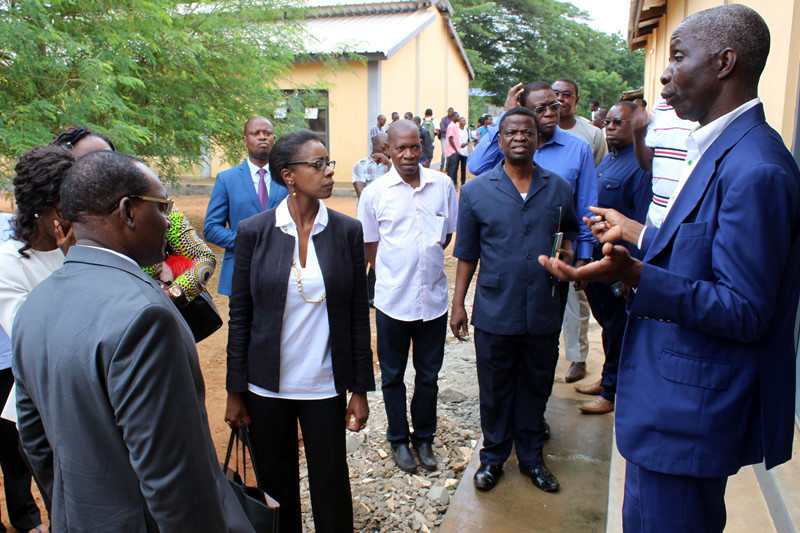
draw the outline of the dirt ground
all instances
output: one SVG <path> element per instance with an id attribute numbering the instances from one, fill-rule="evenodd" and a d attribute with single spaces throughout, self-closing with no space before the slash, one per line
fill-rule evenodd
<path id="1" fill-rule="evenodd" d="M 226 398 L 225 389 L 228 297 L 217 294 L 218 280 L 218 269 L 209 284 L 209 291 L 212 295 L 224 322 L 222 328 L 214 334 L 197 345 L 200 362 L 205 381 L 206 391 L 206 403 L 211 431 L 220 461 L 223 460 L 230 434 L 230 430 L 224 421 Z M 198 195 L 173 195 L 176 206 L 183 211 L 197 231 L 202 235 L 203 222 L 209 197 Z M 324 201 L 327 207 L 354 217 L 356 213 L 355 197 L 345 196 L 336 196 Z M 448 276 L 452 283 L 455 272 L 455 262 L 452 258 L 452 243 L 446 251 Z M 9 198 L 0 197 L 0 212 L 14 212 Z M 376 337 L 373 311 L 371 315 L 371 324 L 373 353 L 376 353 Z M 215 245 L 210 245 L 218 259 L 217 270 L 221 265 L 223 250 Z M 8 526 L 4 492 L 2 496 L 2 522 Z M 39 495 L 34 492 L 46 523 L 46 514 Z M 9 532 L 15 530 L 9 527 Z M 377 370 L 377 359 L 375 363 Z"/>

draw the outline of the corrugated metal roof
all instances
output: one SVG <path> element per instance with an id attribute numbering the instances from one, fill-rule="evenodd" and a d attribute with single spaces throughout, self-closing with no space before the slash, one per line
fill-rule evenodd
<path id="1" fill-rule="evenodd" d="M 373 15 L 312 18 L 305 20 L 311 37 L 306 43 L 307 50 L 312 53 L 336 53 L 347 51 L 363 54 L 383 54 L 386 58 L 390 57 L 436 19 L 435 12 L 425 10 L 402 13 Z"/>

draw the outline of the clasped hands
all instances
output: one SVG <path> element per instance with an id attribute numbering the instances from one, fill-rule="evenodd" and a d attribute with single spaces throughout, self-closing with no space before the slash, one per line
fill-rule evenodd
<path id="1" fill-rule="evenodd" d="M 583 266 L 572 266 L 562 260 L 540 255 L 538 259 L 541 265 L 552 275 L 563 281 L 587 282 L 604 281 L 621 281 L 630 287 L 637 287 L 642 270 L 642 262 L 632 258 L 626 247 L 614 243 L 622 241 L 637 245 L 639 236 L 644 226 L 636 221 L 629 219 L 613 209 L 590 207 L 595 216 L 582 218 L 584 222 L 598 241 L 603 244 L 603 258 Z"/>

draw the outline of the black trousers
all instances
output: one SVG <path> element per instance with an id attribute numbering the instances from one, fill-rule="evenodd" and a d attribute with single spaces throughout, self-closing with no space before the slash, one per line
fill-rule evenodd
<path id="1" fill-rule="evenodd" d="M 297 430 L 298 419 L 301 427 L 308 468 L 311 502 L 316 532 L 321 533 L 353 532 L 353 511 L 348 467 L 346 459 L 345 430 L 346 395 L 320 400 L 292 400 L 262 397 L 248 392 L 245 396 L 246 405 L 252 420 L 251 433 L 254 451 L 264 489 L 280 503 L 280 533 L 303 533 L 299 484 L 299 446 Z"/>
<path id="2" fill-rule="evenodd" d="M 598 282 L 590 283 L 585 291 L 593 315 L 602 329 L 602 339 L 605 357 L 602 373 L 602 396 L 611 402 L 615 400 L 617 377 L 623 338 L 627 320 L 626 299 L 615 297 L 609 284 Z"/>
<path id="3" fill-rule="evenodd" d="M 466 169 L 467 157 L 456 152 L 447 158 L 447 173 L 456 187 L 458 186 L 457 177 L 459 166 L 461 170 L 461 185 L 465 184 L 466 178 Z"/>
<path id="4" fill-rule="evenodd" d="M 26 532 L 42 524 L 40 512 L 31 493 L 31 486 L 32 476 L 20 450 L 19 435 L 15 424 L 5 419 L 0 419 L 0 466 L 2 467 L 7 509 L 11 525 L 19 531 Z M 4 405 L 14 381 L 12 370 L 9 368 L 0 370 L 0 399 Z M 5 531 L 5 527 L 0 524 L 0 531 Z"/>
<path id="5" fill-rule="evenodd" d="M 516 444 L 516 453 L 521 466 L 532 469 L 543 462 L 542 451 L 545 431 L 543 416 L 552 390 L 557 360 L 557 333 L 538 336 L 528 335 L 497 335 L 475 328 L 474 332 L 480 400 L 481 427 L 484 437 L 483 447 L 480 452 L 481 464 L 502 465 L 510 455 L 512 444 Z"/>

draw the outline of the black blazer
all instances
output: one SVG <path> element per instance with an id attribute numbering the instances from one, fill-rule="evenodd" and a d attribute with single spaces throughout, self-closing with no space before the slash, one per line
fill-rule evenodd
<path id="1" fill-rule="evenodd" d="M 239 223 L 234 247 L 236 251 L 230 305 L 226 389 L 233 392 L 246 392 L 249 382 L 268 390 L 278 393 L 280 380 L 280 349 L 283 315 L 294 248 L 295 239 L 275 226 L 275 208 L 245 219 Z M 371 391 L 375 389 L 372 358 L 365 256 L 362 225 L 354 219 L 329 209 L 327 227 L 312 237 L 324 280 L 331 340 L 332 364 L 335 387 L 338 393 Z"/>

